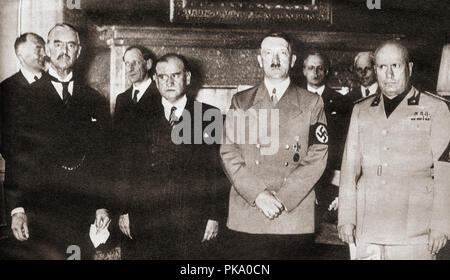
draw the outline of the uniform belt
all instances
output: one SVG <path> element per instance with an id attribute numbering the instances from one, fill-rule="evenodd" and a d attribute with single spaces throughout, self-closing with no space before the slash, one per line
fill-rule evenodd
<path id="1" fill-rule="evenodd" d="M 396 168 L 381 166 L 383 165 L 379 165 L 375 167 L 364 167 L 362 170 L 362 174 L 365 176 L 395 176 L 408 177 L 412 176 L 413 177 L 429 177 L 433 176 L 433 169 L 429 168 L 421 170 L 415 170 Z"/>

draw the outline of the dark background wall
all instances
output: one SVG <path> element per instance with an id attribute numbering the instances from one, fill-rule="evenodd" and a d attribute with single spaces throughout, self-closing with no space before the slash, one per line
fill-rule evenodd
<path id="1" fill-rule="evenodd" d="M 367 45 L 365 41 L 357 36 L 358 33 L 373 34 L 400 34 L 407 40 L 411 41 L 412 57 L 415 63 L 415 70 L 413 74 L 413 80 L 416 85 L 421 88 L 434 90 L 436 86 L 442 46 L 450 41 L 450 6 L 447 1 L 433 0 L 399 0 L 395 1 L 381 0 L 381 10 L 369 10 L 366 5 L 366 0 L 336 0 L 332 1 L 333 17 L 333 23 L 329 25 L 283 24 L 276 25 L 268 24 L 226 25 L 204 24 L 178 24 L 169 22 L 169 0 L 111 0 L 107 1 L 99 0 L 81 0 L 81 10 L 65 10 L 66 21 L 70 22 L 80 29 L 86 46 L 83 60 L 92 66 L 86 68 L 84 63 L 83 68 L 90 75 L 89 80 L 93 86 L 106 94 L 109 90 L 109 70 L 106 70 L 109 65 L 108 49 L 104 41 L 98 40 L 99 34 L 95 27 L 108 25 L 139 26 L 169 28 L 187 28 L 187 34 L 190 28 L 238 30 L 247 30 L 251 31 L 278 28 L 289 32 L 316 31 L 354 33 L 352 48 L 322 45 L 317 46 L 330 56 L 336 75 L 330 79 L 330 83 L 335 86 L 352 86 L 350 68 L 354 54 L 359 50 L 353 46 Z M 203 53 L 199 56 L 203 59 L 196 59 L 195 51 L 190 54 L 188 49 L 188 55 L 198 64 L 209 71 L 214 71 L 215 56 L 208 55 L 206 61 Z M 242 58 L 252 66 L 258 68 L 251 50 L 249 55 Z M 301 75 L 297 68 L 295 78 L 301 82 Z M 157 54 L 162 53 L 168 49 L 156 49 Z M 237 61 L 230 59 L 230 66 Z M 228 55 L 240 55 L 232 52 Z M 259 72 L 255 70 L 255 77 Z M 254 82 L 255 78 L 249 80 Z"/>

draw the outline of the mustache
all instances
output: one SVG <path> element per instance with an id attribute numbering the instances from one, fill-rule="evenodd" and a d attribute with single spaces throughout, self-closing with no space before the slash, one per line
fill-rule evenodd
<path id="1" fill-rule="evenodd" d="M 270 67 L 273 68 L 280 68 L 281 67 L 280 63 L 271 63 Z"/>
<path id="2" fill-rule="evenodd" d="M 66 54 L 62 54 L 57 57 L 58 60 L 64 57 L 67 57 L 65 58 L 71 59 L 71 57 Z"/>

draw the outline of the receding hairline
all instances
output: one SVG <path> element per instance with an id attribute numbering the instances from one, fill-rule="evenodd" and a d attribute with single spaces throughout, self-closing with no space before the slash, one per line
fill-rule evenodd
<path id="1" fill-rule="evenodd" d="M 156 61 L 155 66 L 155 70 L 158 65 L 158 64 L 165 63 L 169 63 L 170 60 L 175 60 L 181 62 L 181 63 L 183 66 L 183 70 L 187 72 L 190 71 L 186 60 L 183 56 L 174 53 L 170 53 L 164 55 Z"/>
<path id="2" fill-rule="evenodd" d="M 66 24 L 62 23 L 64 24 L 57 24 L 52 28 L 50 30 L 47 37 L 47 43 L 50 42 L 50 38 L 53 36 L 54 32 L 58 29 L 64 29 L 72 31 L 74 33 L 77 40 L 77 44 L 80 44 L 80 40 L 78 31 L 73 27 L 70 25 Z"/>
<path id="3" fill-rule="evenodd" d="M 45 45 L 45 42 L 43 38 L 37 34 L 36 33 L 28 32 L 19 36 L 16 40 L 14 46 L 15 52 L 17 56 L 18 52 L 18 51 L 21 46 L 26 43 L 29 42 L 31 37 L 36 39 L 37 41 L 43 45 Z"/>
<path id="4" fill-rule="evenodd" d="M 327 69 L 330 67 L 328 58 L 325 55 L 318 51 L 310 51 L 305 54 L 303 61 L 303 67 L 305 67 L 305 63 L 307 59 L 308 60 L 309 57 L 315 56 L 319 57 L 322 61 L 323 65 L 325 65 Z"/>
<path id="5" fill-rule="evenodd" d="M 353 66 L 356 67 L 356 65 L 360 59 L 364 57 L 368 58 L 369 62 L 373 65 L 371 66 L 375 65 L 374 53 L 371 51 L 363 51 L 365 52 L 360 52 L 355 56 Z"/>
<path id="6" fill-rule="evenodd" d="M 396 48 L 401 51 L 401 54 L 406 64 L 410 62 L 410 58 L 408 49 L 402 42 L 398 41 L 387 41 L 385 42 L 384 42 L 378 46 L 374 53 L 374 61 L 376 64 L 376 58 L 379 52 L 383 49 L 389 46 L 395 47 Z"/>

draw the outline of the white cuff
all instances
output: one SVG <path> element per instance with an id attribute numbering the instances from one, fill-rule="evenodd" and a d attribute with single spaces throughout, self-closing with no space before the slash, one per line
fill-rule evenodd
<path id="1" fill-rule="evenodd" d="M 14 209 L 11 211 L 11 216 L 12 216 L 17 213 L 25 213 L 25 211 L 23 207 L 18 207 Z"/>

